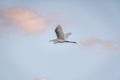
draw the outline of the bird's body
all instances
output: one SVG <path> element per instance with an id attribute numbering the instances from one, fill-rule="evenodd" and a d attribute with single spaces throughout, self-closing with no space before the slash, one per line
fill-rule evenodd
<path id="1" fill-rule="evenodd" d="M 66 40 L 71 34 L 71 32 L 64 34 L 61 26 L 59 25 L 58 24 L 55 30 L 56 36 L 57 34 L 57 39 L 54 39 L 49 42 L 53 42 L 54 44 L 59 43 L 65 43 L 63 42 L 70 43 L 77 43 L 72 41 L 68 41 Z"/>

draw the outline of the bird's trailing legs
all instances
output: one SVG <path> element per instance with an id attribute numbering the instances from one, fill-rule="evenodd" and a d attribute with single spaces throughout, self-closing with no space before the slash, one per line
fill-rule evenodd
<path id="1" fill-rule="evenodd" d="M 73 43 L 77 44 L 77 42 L 71 41 L 63 41 L 69 43 Z"/>

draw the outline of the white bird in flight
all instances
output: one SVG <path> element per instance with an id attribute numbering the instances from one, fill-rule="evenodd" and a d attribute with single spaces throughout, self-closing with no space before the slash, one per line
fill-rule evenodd
<path id="1" fill-rule="evenodd" d="M 70 43 L 77 43 L 73 41 L 69 41 L 65 40 L 72 34 L 71 32 L 64 34 L 62 29 L 60 25 L 58 24 L 55 30 L 57 37 L 57 39 L 50 40 L 49 42 L 53 42 L 54 44 L 59 43 L 65 43 L 63 42 Z"/>

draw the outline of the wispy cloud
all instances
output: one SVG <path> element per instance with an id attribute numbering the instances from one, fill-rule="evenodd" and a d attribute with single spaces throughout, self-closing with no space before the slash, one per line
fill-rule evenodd
<path id="1" fill-rule="evenodd" d="M 90 48 L 91 47 L 95 45 L 100 45 L 105 49 L 112 51 L 119 51 L 120 50 L 119 46 L 118 48 L 117 45 L 113 42 L 108 40 L 104 40 L 96 37 L 91 37 L 89 38 L 85 39 L 87 40 L 81 41 L 80 45 L 81 43 L 82 45 L 82 46 Z"/>
<path id="2" fill-rule="evenodd" d="M 50 12 L 50 14 L 45 16 L 38 14 L 36 10 L 36 12 L 30 9 L 22 7 L 18 7 L 6 8 L 2 6 L 0 8 L 0 16 L 2 19 L 1 18 L 2 22 L 1 24 L 2 28 L 2 29 L 7 30 L 16 30 L 16 31 L 19 29 L 23 29 L 25 31 L 30 32 L 34 33 L 32 32 L 37 32 L 41 31 L 48 26 L 50 26 L 52 24 L 59 24 L 66 25 L 68 21 L 64 19 L 63 21 L 61 18 L 60 18 L 63 13 L 60 11 L 56 11 Z M 17 27 L 17 30 L 16 29 Z"/>
<path id="3" fill-rule="evenodd" d="M 42 30 L 45 26 L 46 27 L 49 21 L 47 18 L 40 16 L 38 14 L 31 10 L 25 8 L 19 7 L 15 7 L 10 9 L 5 9 L 1 10 L 0 15 L 2 17 L 11 21 L 11 20 L 18 23 L 21 27 L 29 31 L 30 32 Z"/>
<path id="4" fill-rule="evenodd" d="M 45 77 L 41 78 L 37 78 L 34 80 L 49 80 Z"/>

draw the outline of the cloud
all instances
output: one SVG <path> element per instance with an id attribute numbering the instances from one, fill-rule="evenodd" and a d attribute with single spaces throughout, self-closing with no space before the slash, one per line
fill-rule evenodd
<path id="1" fill-rule="evenodd" d="M 45 77 L 41 78 L 37 78 L 34 80 L 49 80 Z"/>
<path id="2" fill-rule="evenodd" d="M 27 8 L 22 7 L 18 7 L 6 8 L 5 6 L 1 6 L 0 9 L 0 15 L 2 23 L 0 23 L 1 27 L 0 28 L 4 29 L 4 30 L 8 30 L 8 31 L 13 33 L 13 31 L 16 32 L 18 32 L 19 29 L 19 32 L 22 28 L 23 31 L 31 32 L 34 33 L 32 32 L 37 32 L 41 31 L 48 26 L 52 24 L 60 24 L 64 25 L 64 26 L 68 24 L 68 21 L 66 19 L 62 19 L 60 18 L 63 13 L 60 11 L 55 11 L 49 12 L 51 13 L 45 16 L 43 16 L 39 14 L 34 11 Z M 2 34 L 5 33 L 7 31 L 2 32 L 4 33 L 1 32 Z"/>
<path id="3" fill-rule="evenodd" d="M 120 50 L 119 46 L 118 48 L 117 45 L 111 41 L 100 39 L 96 37 L 91 37 L 81 42 L 80 44 L 82 44 L 82 46 L 87 47 L 91 47 L 95 45 L 100 45 L 105 49 L 112 51 L 119 51 Z"/>
<path id="4" fill-rule="evenodd" d="M 4 19 L 18 23 L 18 25 L 22 27 L 24 29 L 30 32 L 39 31 L 43 29 L 48 25 L 49 21 L 49 19 L 38 15 L 38 14 L 31 10 L 25 8 L 19 7 L 13 7 L 15 8 L 7 9 L 2 9 L 0 12 L 0 17 L 4 18 Z M 7 22 L 6 23 L 7 25 Z"/>

